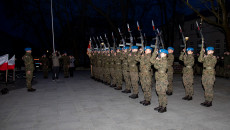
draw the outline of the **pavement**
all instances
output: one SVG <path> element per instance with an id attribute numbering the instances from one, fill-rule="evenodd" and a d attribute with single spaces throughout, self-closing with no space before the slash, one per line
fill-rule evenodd
<path id="1" fill-rule="evenodd" d="M 168 105 L 166 113 L 159 113 L 154 111 L 154 107 L 158 106 L 157 94 L 153 91 L 151 106 L 144 106 L 139 103 L 139 101 L 143 100 L 143 93 L 140 87 L 139 98 L 134 100 L 127 97 L 131 94 L 124 94 L 103 84 L 90 79 L 90 71 L 76 71 L 74 77 L 66 79 L 61 75 L 60 81 L 52 81 L 51 78 L 47 79 L 42 79 L 42 74 L 38 74 L 33 83 L 33 87 L 37 89 L 35 93 L 27 92 L 27 90 L 24 83 L 15 83 L 16 85 L 20 84 L 18 88 L 10 91 L 9 94 L 0 96 L 0 130 L 230 130 L 230 79 L 216 78 L 216 83 L 214 88 L 215 92 L 214 96 L 213 106 L 209 108 L 201 106 L 200 103 L 204 101 L 204 92 L 201 85 L 201 76 L 195 76 L 194 97 L 192 101 L 185 101 L 181 99 L 184 95 L 184 88 L 183 88 L 181 75 L 178 74 L 174 75 L 174 91 L 173 95 L 168 97 Z M 20 80 L 24 82 L 24 78 Z M 153 89 L 155 88 L 155 83 Z"/>

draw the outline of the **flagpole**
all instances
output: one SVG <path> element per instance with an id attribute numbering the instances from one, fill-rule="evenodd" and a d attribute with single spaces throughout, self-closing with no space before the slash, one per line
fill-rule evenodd
<path id="1" fill-rule="evenodd" d="M 54 29 L 53 25 L 54 27 L 53 22 L 53 13 L 52 4 L 52 0 L 51 1 L 51 15 L 52 29 L 52 37 L 53 47 L 53 51 L 55 54 L 55 50 L 54 37 Z"/>

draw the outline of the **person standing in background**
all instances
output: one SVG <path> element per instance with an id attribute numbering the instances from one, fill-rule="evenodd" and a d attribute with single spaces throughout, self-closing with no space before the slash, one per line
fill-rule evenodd
<path id="1" fill-rule="evenodd" d="M 70 58 L 68 57 L 66 52 L 64 52 L 63 56 L 62 54 L 63 66 L 64 74 L 64 78 L 68 78 L 69 76 L 69 68 L 70 62 Z"/>
<path id="2" fill-rule="evenodd" d="M 70 74 L 70 77 L 73 77 L 74 73 L 75 65 L 75 60 L 74 56 L 70 55 L 69 58 L 70 56 L 70 67 L 69 65 L 70 69 L 69 67 Z"/>
<path id="3" fill-rule="evenodd" d="M 43 55 L 40 61 L 41 61 L 42 68 L 43 74 L 43 76 L 46 80 L 48 78 L 48 74 L 49 64 L 49 60 L 46 56 L 46 54 L 43 54 Z"/>
<path id="4" fill-rule="evenodd" d="M 58 80 L 59 76 L 59 69 L 60 65 L 59 60 L 61 57 L 60 52 L 55 52 L 57 53 L 53 53 L 52 56 L 52 61 L 53 65 L 52 66 L 53 76 L 52 77 L 53 81 L 56 80 Z"/>

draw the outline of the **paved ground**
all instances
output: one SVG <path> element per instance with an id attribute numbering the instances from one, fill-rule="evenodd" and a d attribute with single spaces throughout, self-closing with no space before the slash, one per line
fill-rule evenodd
<path id="1" fill-rule="evenodd" d="M 215 98 L 213 103 L 213 107 L 208 108 L 200 106 L 200 103 L 204 100 L 203 95 L 203 90 L 201 86 L 200 76 L 197 76 L 195 80 L 195 91 L 194 100 L 188 102 L 180 99 L 184 96 L 184 89 L 182 85 L 180 75 L 175 75 L 174 85 L 175 90 L 173 96 L 168 97 L 168 112 L 161 114 L 152 109 L 158 105 L 156 93 L 153 91 L 152 104 L 146 107 L 138 103 L 143 99 L 143 94 L 140 88 L 140 93 L 139 98 L 135 100 L 128 98 L 129 95 L 122 93 L 89 78 L 89 71 L 77 71 L 74 78 L 66 79 L 62 78 L 57 83 L 49 79 L 42 79 L 40 75 L 35 79 L 34 86 L 37 90 L 35 93 L 28 93 L 25 88 L 16 89 L 11 91 L 6 95 L 0 96 L 0 130 L 229 130 L 230 128 L 230 80 L 219 78 L 217 78 L 215 89 Z"/>

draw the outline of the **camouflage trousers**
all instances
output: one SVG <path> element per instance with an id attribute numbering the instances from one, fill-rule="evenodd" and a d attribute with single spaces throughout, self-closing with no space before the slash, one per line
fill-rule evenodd
<path id="1" fill-rule="evenodd" d="M 131 83 L 130 74 L 127 70 L 123 70 L 123 75 L 125 83 L 125 89 L 130 90 L 131 88 Z"/>
<path id="2" fill-rule="evenodd" d="M 144 93 L 144 99 L 147 101 L 151 101 L 152 93 L 152 76 L 150 72 L 142 72 L 138 75 L 140 75 L 140 79 L 142 88 Z"/>
<path id="3" fill-rule="evenodd" d="M 122 70 L 120 69 L 116 69 L 115 72 L 115 82 L 116 86 L 121 86 L 122 88 Z"/>
<path id="4" fill-rule="evenodd" d="M 99 77 L 100 75 L 99 79 L 103 81 L 104 81 L 104 74 L 105 70 L 104 72 L 105 68 L 104 67 L 100 67 L 99 70 Z"/>
<path id="5" fill-rule="evenodd" d="M 69 67 L 66 65 L 64 65 L 63 68 L 64 72 L 64 76 L 67 77 L 69 76 Z"/>
<path id="6" fill-rule="evenodd" d="M 111 82 L 112 85 L 115 85 L 116 84 L 115 73 L 115 72 L 114 68 L 110 68 Z"/>
<path id="7" fill-rule="evenodd" d="M 32 70 L 28 70 L 27 72 L 26 70 L 26 84 L 28 89 L 31 89 L 32 87 L 32 82 L 31 84 L 33 77 L 33 71 Z"/>
<path id="8" fill-rule="evenodd" d="M 166 91 L 171 92 L 173 92 L 173 72 L 168 71 L 167 75 L 168 73 L 168 90 Z"/>
<path id="9" fill-rule="evenodd" d="M 93 67 L 93 71 L 92 69 L 93 75 L 96 79 L 98 79 L 98 77 L 97 73 L 98 67 L 94 66 Z"/>
<path id="10" fill-rule="evenodd" d="M 130 72 L 131 83 L 133 90 L 133 94 L 138 94 L 139 90 L 138 91 L 139 86 L 138 81 L 139 81 L 139 77 L 138 72 Z"/>
<path id="11" fill-rule="evenodd" d="M 203 74 L 202 77 L 202 82 L 205 92 L 205 100 L 210 101 L 214 100 L 213 99 L 214 92 L 213 89 L 214 84 L 215 80 L 215 75 L 207 74 Z"/>
<path id="12" fill-rule="evenodd" d="M 43 77 L 46 78 L 48 78 L 48 66 L 42 68 L 43 73 Z"/>
<path id="13" fill-rule="evenodd" d="M 108 68 L 106 67 L 104 71 L 104 80 L 105 82 L 110 84 L 111 83 L 110 74 L 110 68 Z"/>
<path id="14" fill-rule="evenodd" d="M 158 96 L 158 98 L 159 106 L 166 107 L 167 105 L 167 98 L 166 93 L 168 84 L 168 80 L 156 80 L 156 89 Z"/>
<path id="15" fill-rule="evenodd" d="M 188 72 L 190 73 L 184 73 L 182 79 L 183 79 L 183 83 L 185 88 L 185 95 L 193 96 L 194 92 L 193 85 L 194 76 L 193 75 L 193 71 Z"/>
<path id="16" fill-rule="evenodd" d="M 230 78 L 230 65 L 225 65 L 224 68 L 224 77 L 226 78 Z"/>

